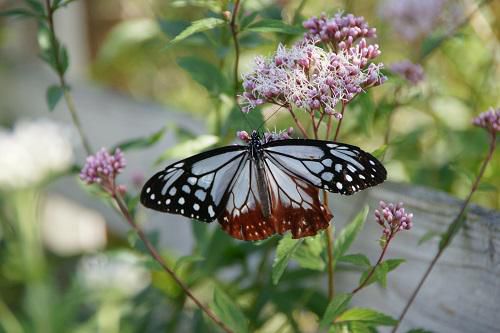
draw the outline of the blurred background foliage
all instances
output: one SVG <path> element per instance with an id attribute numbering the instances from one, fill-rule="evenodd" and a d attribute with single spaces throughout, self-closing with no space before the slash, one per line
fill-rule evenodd
<path id="1" fill-rule="evenodd" d="M 300 28 L 302 19 L 325 12 L 331 14 L 342 11 L 364 16 L 371 25 L 377 28 L 382 61 L 385 65 L 407 59 L 424 66 L 425 80 L 414 86 L 388 71 L 389 82 L 362 95 L 349 105 L 340 141 L 360 145 L 366 150 L 386 149 L 384 159 L 391 180 L 431 187 L 464 198 L 487 148 L 487 135 L 471 126 L 471 118 L 492 106 L 499 107 L 500 5 L 498 1 L 428 1 L 414 2 L 413 16 L 402 16 L 401 1 L 271 1 L 244 0 L 241 20 L 249 20 L 255 12 L 259 19 L 275 19 Z M 132 234 L 127 238 L 108 230 L 99 218 L 92 217 L 91 244 L 72 240 L 78 247 L 70 252 L 48 248 L 42 227 L 46 219 L 37 210 L 46 199 L 47 179 L 60 178 L 61 169 L 55 168 L 31 185 L 14 191 L 3 188 L 0 194 L 0 332 L 211 332 L 217 330 L 185 296 L 174 282 L 159 271 Z M 250 129 L 244 118 L 236 112 L 232 100 L 233 45 L 227 25 L 196 34 L 176 44 L 167 44 L 194 20 L 210 17 L 222 18 L 222 11 L 232 8 L 227 0 L 141 0 L 87 0 L 84 5 L 91 64 L 89 76 L 100 85 L 110 87 L 139 100 L 155 101 L 171 109 L 181 110 L 206 123 L 208 135 L 192 143 L 197 134 L 179 131 L 178 136 L 181 146 L 167 151 L 164 159 L 179 158 L 188 152 L 233 142 L 235 130 Z M 162 249 L 162 254 L 176 269 L 180 277 L 204 300 L 209 300 L 215 286 L 225 295 L 218 300 L 230 307 L 237 302 L 250 322 L 250 331 L 269 332 L 315 332 L 315 319 L 321 317 L 328 302 L 317 271 L 302 267 L 308 265 L 324 271 L 323 257 L 309 258 L 304 265 L 294 265 L 282 276 L 279 287 L 272 285 L 269 261 L 277 244 L 276 237 L 259 245 L 234 241 L 219 230 L 193 223 L 194 248 L 191 255 L 179 258 L 174 249 Z M 272 55 L 278 42 L 290 44 L 302 35 L 300 29 L 287 33 L 247 29 L 241 35 L 240 74 L 250 70 L 254 55 Z M 500 155 L 496 154 L 473 201 L 496 210 L 500 207 Z M 276 114 L 266 122 L 265 127 L 282 129 L 293 125 L 287 114 Z M 0 21 L 0 45 L 16 34 L 8 19 Z M 252 112 L 248 119 L 255 125 L 272 114 L 269 109 Z M 7 128 L 15 128 L 16 118 L 2 116 L 1 122 Z M 411 26 L 422 17 L 430 17 L 421 30 Z M 64 167 L 71 170 L 73 158 L 66 156 Z M 8 8 L 14 2 L 0 2 L 0 9 Z M 84 211 L 70 211 L 71 217 L 89 213 Z M 22 42 L 35 46 L 34 39 Z M 165 124 L 170 115 L 165 110 Z M 158 235 L 148 235 L 158 242 Z"/>

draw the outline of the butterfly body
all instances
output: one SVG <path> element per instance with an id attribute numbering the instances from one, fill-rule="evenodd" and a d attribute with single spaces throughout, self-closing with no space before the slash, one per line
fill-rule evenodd
<path id="1" fill-rule="evenodd" d="M 224 230 L 234 238 L 246 240 L 257 240 L 264 239 L 276 233 L 283 233 L 290 230 L 294 239 L 316 234 L 319 230 L 327 228 L 332 217 L 331 211 L 319 201 L 319 189 L 349 195 L 368 187 L 383 182 L 386 177 L 385 168 L 374 157 L 355 146 L 318 140 L 296 139 L 263 142 L 255 130 L 247 145 L 236 145 L 219 148 L 195 155 L 166 167 L 146 182 L 141 194 L 141 203 L 147 207 L 164 212 L 178 214 L 206 222 L 211 222 L 216 219 Z"/>

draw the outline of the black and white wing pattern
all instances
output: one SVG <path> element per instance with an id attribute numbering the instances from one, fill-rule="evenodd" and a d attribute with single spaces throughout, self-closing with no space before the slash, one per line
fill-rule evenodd
<path id="1" fill-rule="evenodd" d="M 157 173 L 147 181 L 142 190 L 140 200 L 143 205 L 149 208 L 164 212 L 178 214 L 206 222 L 212 222 L 221 210 L 224 203 L 223 198 L 233 180 L 241 170 L 241 166 L 248 154 L 246 146 L 235 145 L 219 148 L 192 156 L 168 166 L 162 171 Z"/>
<path id="2" fill-rule="evenodd" d="M 288 140 L 274 141 L 263 145 L 264 155 L 281 169 L 285 170 L 319 188 L 325 189 L 331 192 L 350 195 L 367 188 L 381 183 L 386 179 L 387 173 L 385 168 L 375 157 L 355 146 L 327 141 L 300 139 L 290 139 Z"/>

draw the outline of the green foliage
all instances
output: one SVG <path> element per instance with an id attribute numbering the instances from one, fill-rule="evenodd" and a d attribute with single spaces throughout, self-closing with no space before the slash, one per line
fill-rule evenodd
<path id="1" fill-rule="evenodd" d="M 182 57 L 178 59 L 178 64 L 191 75 L 192 79 L 207 89 L 211 96 L 216 97 L 220 94 L 228 92 L 228 85 L 224 76 L 219 69 L 210 63 L 198 57 L 191 56 L 189 57 Z"/>
<path id="2" fill-rule="evenodd" d="M 195 138 L 188 140 L 182 142 L 173 147 L 168 149 L 159 157 L 155 163 L 157 164 L 170 159 L 179 159 L 187 157 L 198 153 L 209 148 L 217 143 L 219 139 L 217 136 L 211 135 L 202 135 Z"/>
<path id="3" fill-rule="evenodd" d="M 441 235 L 441 239 L 439 243 L 439 250 L 441 251 L 445 249 L 450 243 L 463 226 L 465 224 L 467 217 L 467 212 L 465 211 L 449 225 L 447 230 Z"/>
<path id="4" fill-rule="evenodd" d="M 341 314 L 346 310 L 352 298 L 352 294 L 338 294 L 332 299 L 328 305 L 320 323 L 320 330 L 325 328 L 336 320 L 339 316 Z"/>
<path id="5" fill-rule="evenodd" d="M 368 285 L 375 282 L 379 282 L 384 288 L 387 286 L 387 274 L 397 268 L 401 264 L 406 261 L 403 259 L 387 259 L 389 260 L 382 261 L 375 269 L 373 274 L 367 282 L 366 285 Z M 369 273 L 373 269 L 370 267 L 362 274 L 359 280 L 359 284 L 365 281 Z"/>
<path id="6" fill-rule="evenodd" d="M 394 326 L 398 321 L 389 316 L 379 312 L 370 309 L 364 308 L 353 308 L 344 312 L 336 318 L 336 323 L 351 322 L 363 322 L 364 324 L 376 326 Z"/>
<path id="7" fill-rule="evenodd" d="M 237 305 L 227 294 L 223 292 L 220 288 L 216 287 L 214 290 L 213 305 L 214 312 L 222 319 L 224 323 L 236 332 L 240 332 L 243 333 L 248 332 L 248 321 Z"/>
<path id="8" fill-rule="evenodd" d="M 64 93 L 64 89 L 61 87 L 57 85 L 53 85 L 48 87 L 46 94 L 46 98 L 49 109 L 49 111 L 53 111 L 56 106 L 60 100 Z"/>
<path id="9" fill-rule="evenodd" d="M 338 234 L 335 240 L 333 254 L 334 252 L 334 267 L 339 257 L 340 259 L 348 250 L 363 227 L 369 210 L 368 206 L 365 206 L 356 216 L 353 220 L 342 229 Z"/>
<path id="10" fill-rule="evenodd" d="M 148 136 L 144 137 L 137 138 L 125 140 L 124 142 L 119 143 L 109 150 L 113 152 L 118 148 L 124 151 L 147 148 L 154 145 L 160 141 L 163 137 L 165 133 L 165 127 Z"/>
<path id="11" fill-rule="evenodd" d="M 245 31 L 249 31 L 265 33 L 271 33 L 269 32 L 278 33 L 296 35 L 300 34 L 304 32 L 304 28 L 289 25 L 280 20 L 264 19 L 265 20 L 260 20 L 256 22 L 250 23 L 245 29 Z"/>
<path id="12" fill-rule="evenodd" d="M 216 18 L 206 18 L 195 21 L 193 21 L 189 27 L 188 27 L 180 33 L 173 39 L 168 43 L 174 44 L 179 42 L 189 37 L 194 34 L 210 30 L 223 25 L 226 24 L 226 21 Z"/>
<path id="13" fill-rule="evenodd" d="M 279 242 L 276 251 L 276 255 L 272 267 L 272 276 L 273 284 L 278 284 L 278 283 L 295 251 L 296 251 L 304 240 L 305 239 L 292 239 L 291 234 L 286 234 Z"/>

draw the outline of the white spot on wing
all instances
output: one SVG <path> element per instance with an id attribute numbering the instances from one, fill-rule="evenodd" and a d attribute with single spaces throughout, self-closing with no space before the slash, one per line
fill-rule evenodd
<path id="1" fill-rule="evenodd" d="M 181 196 L 178 200 L 178 202 L 181 206 L 182 205 L 185 203 L 185 199 L 182 197 Z"/>
<path id="2" fill-rule="evenodd" d="M 182 188 L 182 189 L 185 193 L 189 193 L 191 192 L 191 188 L 187 185 L 183 185 Z"/>
<path id="3" fill-rule="evenodd" d="M 173 196 L 175 195 L 177 191 L 175 187 L 172 187 L 169 192 L 169 195 Z"/>
<path id="4" fill-rule="evenodd" d="M 215 213 L 211 204 L 210 206 L 209 204 L 208 208 L 208 212 L 210 216 L 210 217 L 214 217 L 215 215 Z"/>

